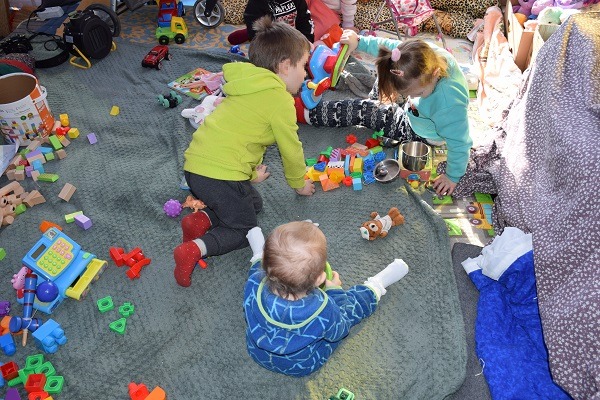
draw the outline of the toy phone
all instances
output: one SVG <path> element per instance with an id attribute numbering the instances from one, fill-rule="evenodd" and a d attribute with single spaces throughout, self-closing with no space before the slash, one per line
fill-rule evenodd
<path id="1" fill-rule="evenodd" d="M 51 228 L 44 233 L 41 238 L 23 258 L 23 263 L 48 280 L 56 280 L 65 270 L 81 250 L 81 246 L 57 229 Z"/>

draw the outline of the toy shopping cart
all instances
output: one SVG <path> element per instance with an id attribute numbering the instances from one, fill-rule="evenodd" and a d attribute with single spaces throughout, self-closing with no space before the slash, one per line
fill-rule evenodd
<path id="1" fill-rule="evenodd" d="M 436 27 L 444 48 L 447 48 L 445 40 L 439 24 L 429 0 L 384 0 L 377 13 L 374 19 L 375 22 L 371 23 L 371 34 L 375 34 L 375 30 L 385 30 L 378 27 L 382 24 L 393 22 L 395 28 L 395 32 L 401 40 L 400 27 L 404 32 L 406 37 L 415 35 L 418 31 L 418 26 L 430 18 L 433 18 Z M 384 20 L 378 20 L 382 15 L 384 8 L 388 8 L 391 18 Z"/>

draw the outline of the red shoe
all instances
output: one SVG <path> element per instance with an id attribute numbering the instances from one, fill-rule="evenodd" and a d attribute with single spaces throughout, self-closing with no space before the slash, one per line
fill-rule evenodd
<path id="1" fill-rule="evenodd" d="M 202 211 L 198 211 L 190 214 L 182 218 L 181 223 L 182 230 L 183 234 L 183 243 L 196 239 L 202 236 L 210 229 L 211 225 L 210 219 L 206 213 Z"/>
<path id="2" fill-rule="evenodd" d="M 174 258 L 176 266 L 175 265 L 174 273 L 175 279 L 180 286 L 187 287 L 191 286 L 191 276 L 196 265 L 200 261 L 202 256 L 201 252 L 196 243 L 192 241 L 188 241 L 178 246 L 174 251 Z"/>

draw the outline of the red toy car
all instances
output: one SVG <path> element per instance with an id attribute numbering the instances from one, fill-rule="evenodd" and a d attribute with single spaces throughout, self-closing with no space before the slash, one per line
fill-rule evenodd
<path id="1" fill-rule="evenodd" d="M 145 56 L 142 62 L 142 67 L 149 68 L 155 68 L 159 71 L 162 67 L 162 59 L 170 60 L 173 58 L 169 52 L 169 47 L 166 45 L 157 45 Z"/>

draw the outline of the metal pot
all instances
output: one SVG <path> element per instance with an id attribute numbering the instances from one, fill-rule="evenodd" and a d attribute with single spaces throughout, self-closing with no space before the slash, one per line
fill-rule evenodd
<path id="1" fill-rule="evenodd" d="M 374 176 L 377 181 L 383 183 L 387 183 L 391 182 L 397 178 L 399 174 L 400 168 L 398 161 L 391 159 L 384 159 L 375 166 L 374 172 Z"/>
<path id="2" fill-rule="evenodd" d="M 401 145 L 402 155 L 402 166 L 406 169 L 410 171 L 420 171 L 426 166 L 429 156 L 430 148 L 425 143 L 416 141 L 411 141 L 413 142 L 408 142 Z"/>

